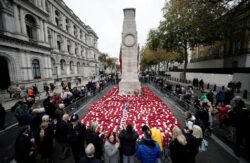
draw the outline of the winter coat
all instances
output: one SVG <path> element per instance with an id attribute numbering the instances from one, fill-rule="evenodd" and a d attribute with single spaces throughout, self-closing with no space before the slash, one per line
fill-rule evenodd
<path id="1" fill-rule="evenodd" d="M 95 149 L 95 156 L 97 159 L 101 159 L 101 158 L 103 154 L 103 137 L 99 137 L 99 134 L 95 132 L 89 130 L 88 132 L 87 130 L 87 135 L 86 140 L 87 144 L 92 143 L 94 145 Z"/>
<path id="2" fill-rule="evenodd" d="M 115 144 L 112 144 L 107 140 L 104 146 L 104 162 L 107 163 L 118 163 L 119 161 L 118 162 L 119 158 L 119 151 L 117 147 L 116 148 Z"/>
<path id="3" fill-rule="evenodd" d="M 28 135 L 20 134 L 17 138 L 15 144 L 15 159 L 17 162 L 24 163 L 31 163 L 31 160 L 29 155 L 31 151 L 32 143 L 31 145 L 30 137 Z"/>
<path id="4" fill-rule="evenodd" d="M 41 129 L 41 127 L 38 131 L 35 136 L 35 140 L 37 145 L 38 145 L 38 152 L 44 157 L 48 157 L 52 154 L 53 150 L 53 145 L 54 131 L 52 125 L 49 125 L 48 127 L 44 129 L 44 136 L 42 137 L 40 137 Z"/>
<path id="5" fill-rule="evenodd" d="M 124 130 L 119 134 L 119 138 L 121 147 L 121 153 L 125 155 L 126 156 L 130 156 L 134 155 L 136 146 L 136 141 L 138 137 L 138 134 L 133 130 L 131 134 L 129 134 Z"/>
<path id="6" fill-rule="evenodd" d="M 183 145 L 176 139 L 171 142 L 169 147 L 170 151 L 170 156 L 172 160 L 172 163 L 183 163 L 187 162 L 187 146 L 185 145 Z"/>
<path id="7" fill-rule="evenodd" d="M 188 135 L 187 138 L 187 142 L 188 142 L 187 146 L 188 152 L 188 161 L 189 159 L 188 163 L 195 163 L 195 156 L 198 154 L 199 150 L 199 146 L 201 145 L 202 139 L 203 138 L 196 138 L 192 135 Z"/>
<path id="8" fill-rule="evenodd" d="M 160 147 L 161 151 L 163 150 L 163 137 L 161 131 L 155 128 L 152 128 L 151 131 L 152 135 L 152 139 L 157 142 Z"/>
<path id="9" fill-rule="evenodd" d="M 81 158 L 79 163 L 101 163 L 101 161 L 93 157 L 83 157 L 85 158 Z"/>
<path id="10" fill-rule="evenodd" d="M 138 144 L 136 151 L 135 157 L 136 156 L 141 162 L 142 163 L 155 163 L 157 159 L 161 158 L 161 151 L 159 146 L 157 142 L 156 142 L 150 138 L 144 138 L 140 144 Z"/>
<path id="11" fill-rule="evenodd" d="M 61 143 L 67 143 L 68 141 L 69 127 L 68 123 L 62 120 L 58 122 L 57 121 L 56 128 L 56 139 Z"/>

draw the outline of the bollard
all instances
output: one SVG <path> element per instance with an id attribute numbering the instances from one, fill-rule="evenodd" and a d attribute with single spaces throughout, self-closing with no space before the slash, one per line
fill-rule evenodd
<path id="1" fill-rule="evenodd" d="M 215 83 L 213 91 L 216 92 L 216 85 Z"/>
<path id="2" fill-rule="evenodd" d="M 245 90 L 243 92 L 243 98 L 246 99 L 247 99 L 247 96 L 248 92 L 249 91 Z"/>

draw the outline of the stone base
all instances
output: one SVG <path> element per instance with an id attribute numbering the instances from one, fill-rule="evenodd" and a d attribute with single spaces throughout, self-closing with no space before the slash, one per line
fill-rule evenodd
<path id="1" fill-rule="evenodd" d="M 131 95 L 140 94 L 141 90 L 141 83 L 138 81 L 121 81 L 119 84 L 119 95 Z"/>

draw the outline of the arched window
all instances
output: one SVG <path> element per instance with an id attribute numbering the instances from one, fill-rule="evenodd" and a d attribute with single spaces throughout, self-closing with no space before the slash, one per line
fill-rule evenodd
<path id="1" fill-rule="evenodd" d="M 30 15 L 26 15 L 25 17 L 26 29 L 27 35 L 29 38 L 30 39 L 34 40 L 38 39 L 36 37 L 36 31 L 37 27 L 36 25 L 36 21 L 34 17 Z"/>
<path id="2" fill-rule="evenodd" d="M 66 65 L 65 59 L 64 61 L 63 58 L 60 62 L 60 65 L 61 71 L 65 71 Z"/>
<path id="3" fill-rule="evenodd" d="M 40 67 L 39 61 L 36 59 L 35 58 L 32 62 L 32 68 L 33 78 L 36 79 L 40 79 L 41 78 Z"/>

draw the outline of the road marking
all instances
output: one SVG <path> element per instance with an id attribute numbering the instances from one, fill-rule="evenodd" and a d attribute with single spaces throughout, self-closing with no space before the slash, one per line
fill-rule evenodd
<path id="1" fill-rule="evenodd" d="M 17 126 L 18 124 L 19 123 L 15 123 L 11 125 L 4 129 L 5 130 L 0 131 L 0 134 L 3 133 L 8 130 L 12 128 L 13 127 Z"/>

